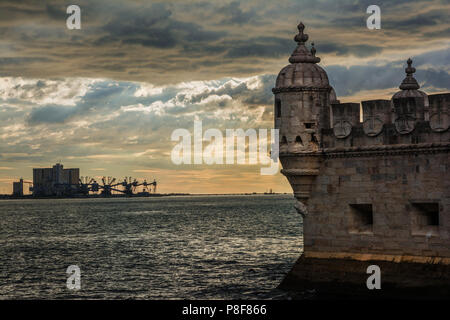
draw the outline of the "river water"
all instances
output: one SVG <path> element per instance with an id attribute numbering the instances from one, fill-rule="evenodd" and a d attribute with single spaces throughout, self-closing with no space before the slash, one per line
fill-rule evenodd
<path id="1" fill-rule="evenodd" d="M 254 195 L 250 196 L 188 196 L 144 198 L 9 200 L 0 201 L 0 299 L 73 299 L 79 298 L 102 299 L 267 299 L 288 298 L 282 293 L 275 289 L 300 255 L 303 246 L 300 217 L 293 208 L 294 198 L 290 195 Z M 77 265 L 81 271 L 81 289 L 77 291 L 69 290 L 66 286 L 67 276 L 66 269 L 71 265 Z"/>

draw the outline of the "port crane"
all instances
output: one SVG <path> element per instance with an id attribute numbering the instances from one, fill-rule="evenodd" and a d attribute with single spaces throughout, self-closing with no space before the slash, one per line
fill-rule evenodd
<path id="1" fill-rule="evenodd" d="M 148 187 L 153 186 L 153 193 L 157 192 L 156 191 L 156 186 L 157 184 L 155 179 L 153 182 L 149 183 L 145 180 L 142 182 L 138 182 L 136 178 L 134 181 L 132 177 L 125 177 L 122 183 L 121 184 L 124 188 L 124 190 L 120 191 L 127 195 L 131 196 L 136 193 L 136 191 L 137 187 L 142 186 L 144 187 L 144 193 L 148 193 L 147 188 Z"/>
<path id="2" fill-rule="evenodd" d="M 153 186 L 153 193 L 157 193 L 156 192 L 157 183 L 155 179 L 153 182 L 149 183 L 148 184 L 146 180 L 145 179 L 142 185 L 144 186 L 144 193 L 147 189 L 147 187 Z M 151 190 L 150 187 L 149 190 Z"/>
<path id="3" fill-rule="evenodd" d="M 102 185 L 99 185 L 99 189 L 102 189 L 101 194 L 105 196 L 110 196 L 112 195 L 112 191 L 123 192 L 123 190 L 122 190 L 115 188 L 123 183 L 114 183 L 116 182 L 116 178 L 110 177 L 102 177 Z"/>
<path id="4" fill-rule="evenodd" d="M 101 183 L 98 183 L 94 178 L 86 177 L 81 177 L 77 186 L 79 194 L 87 195 L 91 192 L 96 192 L 101 191 L 101 195 L 106 196 L 111 196 L 113 191 L 127 195 L 132 196 L 136 194 L 136 189 L 141 186 L 143 186 L 144 190 L 141 194 L 156 193 L 156 188 L 157 184 L 156 180 L 150 183 L 145 180 L 143 182 L 139 182 L 136 178 L 129 177 L 125 177 L 122 182 L 117 182 L 117 179 L 113 177 L 105 177 L 105 176 L 101 178 Z"/>
<path id="5" fill-rule="evenodd" d="M 82 176 L 79 180 L 78 190 L 79 192 L 80 193 L 87 196 L 87 194 L 88 196 L 90 191 L 95 192 L 96 192 L 100 189 L 98 189 L 98 185 L 94 178 L 86 177 L 88 176 L 84 177 Z"/>
<path id="6" fill-rule="evenodd" d="M 145 180 L 142 183 L 135 178 L 129 177 L 125 177 L 122 182 L 118 182 L 116 178 L 108 176 L 109 177 L 102 177 L 100 183 L 93 178 L 86 176 L 81 176 L 78 181 L 78 183 L 61 183 L 53 184 L 57 191 L 57 195 L 64 195 L 68 196 L 75 195 L 80 195 L 89 196 L 90 193 L 97 193 L 100 191 L 101 195 L 107 197 L 112 196 L 113 191 L 124 194 L 128 196 L 138 195 L 143 196 L 148 195 L 151 193 L 156 193 L 157 182 L 154 180 L 150 183 Z M 33 192 L 33 182 L 20 179 L 20 186 L 14 194 L 21 196 L 23 195 L 23 184 L 30 184 L 29 190 Z M 137 188 L 143 186 L 143 192 L 137 192 Z"/>

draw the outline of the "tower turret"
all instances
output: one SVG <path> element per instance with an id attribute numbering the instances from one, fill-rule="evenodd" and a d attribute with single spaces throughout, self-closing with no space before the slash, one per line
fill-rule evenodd
<path id="1" fill-rule="evenodd" d="M 301 22 L 297 27 L 299 32 L 294 39 L 298 44 L 289 59 L 290 64 L 283 68 L 278 75 L 275 87 L 272 91 L 275 95 L 275 128 L 280 129 L 280 153 L 292 153 L 317 151 L 320 146 L 321 139 L 320 132 L 321 128 L 330 128 L 330 106 L 332 101 L 337 100 L 333 89 L 329 83 L 328 77 L 324 69 L 319 66 L 320 58 L 315 56 L 316 52 L 314 45 L 309 51 L 305 44 L 309 37 L 304 31 L 305 26 Z"/>
<path id="2" fill-rule="evenodd" d="M 414 130 L 416 121 L 429 121 L 429 103 L 427 94 L 425 92 L 418 90 L 420 86 L 413 75 L 416 70 L 412 65 L 413 61 L 409 58 L 407 61 L 407 67 L 405 68 L 406 76 L 399 87 L 401 90 L 394 94 L 392 98 L 392 102 L 394 114 L 394 123 L 398 132 L 401 134 L 406 134 L 411 132 Z"/>
<path id="3" fill-rule="evenodd" d="M 336 101 L 336 96 L 334 90 L 329 83 L 328 77 L 324 69 L 316 64 L 321 61 L 316 55 L 316 50 L 313 45 L 309 51 L 305 44 L 309 37 L 304 31 L 304 25 L 301 21 L 298 26 L 298 34 L 293 38 L 298 44 L 289 59 L 290 64 L 284 67 L 280 72 L 276 80 L 276 85 L 272 90 L 275 96 L 275 128 L 279 129 L 280 145 L 280 158 L 283 168 L 282 172 L 288 179 L 294 191 L 294 194 L 299 201 L 296 208 L 303 215 L 307 213 L 306 206 L 310 193 L 310 188 L 317 174 L 320 163 L 319 151 L 322 139 L 322 129 L 330 129 L 330 117 L 331 103 Z M 293 155 L 302 155 L 294 158 Z"/>

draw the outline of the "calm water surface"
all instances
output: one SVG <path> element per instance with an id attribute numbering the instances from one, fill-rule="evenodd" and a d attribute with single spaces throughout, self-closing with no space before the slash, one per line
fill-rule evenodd
<path id="1" fill-rule="evenodd" d="M 299 256 L 303 247 L 300 217 L 293 208 L 294 201 L 291 195 L 261 195 L 257 196 L 189 196 L 154 198 L 23 200 L 0 201 L 0 299 L 63 299 L 82 298 L 105 299 L 228 299 L 287 298 L 280 292 L 274 290 Z M 78 265 L 81 270 L 81 290 L 76 292 L 66 289 L 66 270 L 69 265 Z"/>

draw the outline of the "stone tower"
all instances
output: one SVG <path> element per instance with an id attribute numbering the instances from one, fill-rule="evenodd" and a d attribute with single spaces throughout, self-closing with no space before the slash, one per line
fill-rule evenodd
<path id="1" fill-rule="evenodd" d="M 276 84 L 272 91 L 275 95 L 275 128 L 279 129 L 280 145 L 280 158 L 283 168 L 282 173 L 286 176 L 293 187 L 296 198 L 299 200 L 297 208 L 301 214 L 306 214 L 306 206 L 309 196 L 312 181 L 318 173 L 319 159 L 313 154 L 320 150 L 322 138 L 321 134 L 322 130 L 330 128 L 330 115 L 331 103 L 336 102 L 336 96 L 334 90 L 329 83 L 328 77 L 324 69 L 319 66 L 320 58 L 315 56 L 316 51 L 313 42 L 310 51 L 305 45 L 309 36 L 303 32 L 305 27 L 301 22 L 297 27 L 299 32 L 294 39 L 298 44 L 289 59 L 290 64 L 281 70 L 276 80 Z M 311 154 L 311 157 L 304 157 L 300 160 L 291 156 L 298 153 Z"/>
<path id="2" fill-rule="evenodd" d="M 329 83 L 326 72 L 316 64 L 321 60 L 315 56 L 315 49 L 308 50 L 305 45 L 308 37 L 304 32 L 304 26 L 301 22 L 298 26 L 299 34 L 294 38 L 298 45 L 289 60 L 290 64 L 280 71 L 273 92 L 275 96 L 275 127 L 279 129 L 280 143 L 279 157 L 283 167 L 282 172 L 288 179 L 297 200 L 296 209 L 303 217 L 304 253 L 285 280 L 284 284 L 295 283 L 296 288 L 317 287 L 317 283 L 327 282 L 366 293 L 367 266 L 379 265 L 385 281 L 392 289 L 419 288 L 418 293 L 431 288 L 450 294 L 450 125 L 449 111 L 450 93 L 428 95 L 419 89 L 411 59 L 407 60 L 406 76 L 391 100 L 372 100 L 359 103 L 340 103 Z"/>

